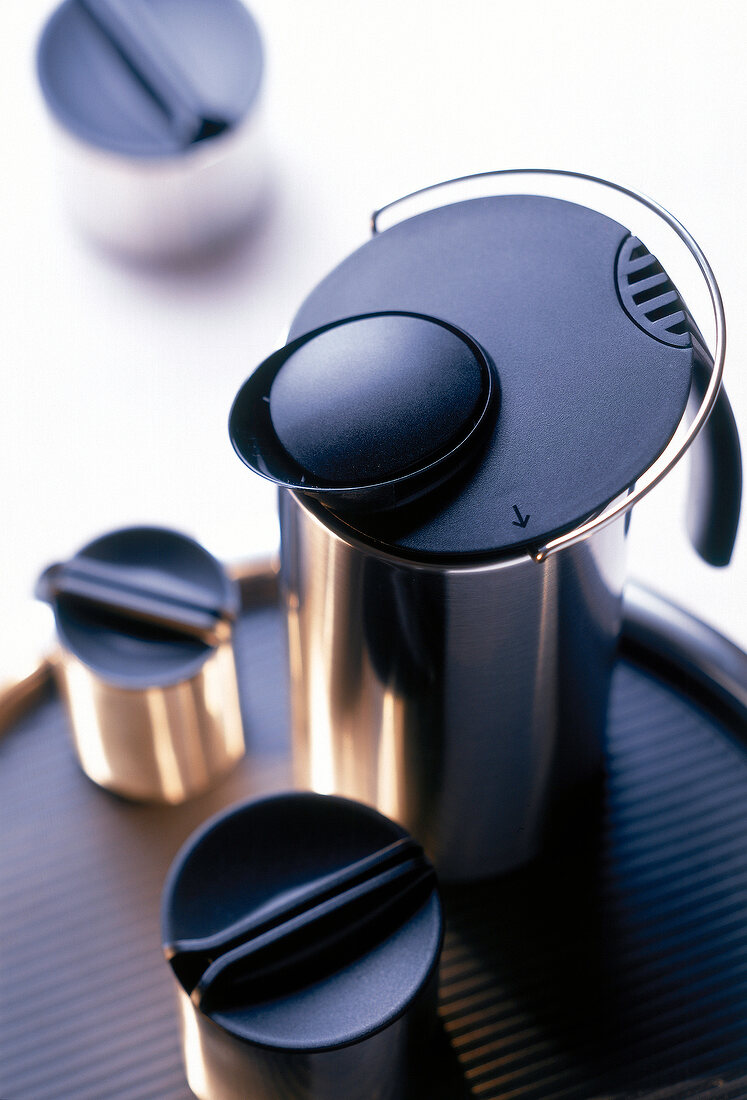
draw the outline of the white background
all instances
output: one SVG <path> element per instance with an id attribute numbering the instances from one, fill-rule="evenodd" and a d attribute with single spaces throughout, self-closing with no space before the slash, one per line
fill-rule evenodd
<path id="1" fill-rule="evenodd" d="M 399 0 L 253 0 L 268 52 L 264 105 L 271 136 L 273 202 L 258 232 L 238 249 L 204 266 L 166 272 L 116 264 L 81 241 L 64 218 L 45 111 L 35 82 L 33 55 L 38 31 L 52 5 L 46 0 L 6 0 L 0 11 L 0 79 L 3 85 L 3 162 L 0 174 L 2 343 L 0 604 L 6 655 L 29 612 L 27 598 L 39 569 L 105 529 L 136 522 L 170 524 L 194 534 L 218 554 L 235 560 L 275 545 L 274 492 L 242 468 L 227 442 L 226 419 L 236 389 L 257 363 L 276 347 L 303 295 L 338 261 L 366 239 L 371 209 L 414 188 L 455 175 L 497 167 L 533 165 L 576 168 L 626 183 L 656 197 L 687 225 L 711 260 L 724 294 L 729 325 L 727 386 L 743 435 L 747 438 L 746 8 L 739 2 L 553 0 L 454 2 Z M 632 526 L 631 572 L 747 645 L 747 537 L 743 532 L 731 568 L 712 571 L 698 561 L 683 535 L 684 472 L 677 473 L 638 509 Z"/>

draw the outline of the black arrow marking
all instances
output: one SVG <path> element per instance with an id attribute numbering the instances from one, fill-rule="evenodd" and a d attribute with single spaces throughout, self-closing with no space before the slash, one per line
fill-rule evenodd
<path id="1" fill-rule="evenodd" d="M 518 506 L 514 505 L 513 509 L 517 517 L 518 523 L 517 521 L 513 521 L 512 525 L 517 526 L 525 529 L 530 518 L 529 513 L 523 518 Z"/>

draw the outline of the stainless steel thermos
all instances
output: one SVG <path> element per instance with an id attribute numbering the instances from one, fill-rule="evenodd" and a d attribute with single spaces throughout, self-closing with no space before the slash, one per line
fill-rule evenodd
<path id="1" fill-rule="evenodd" d="M 608 693 L 620 622 L 629 508 L 665 474 L 697 435 L 691 528 L 698 551 L 715 565 L 729 561 L 739 515 L 741 474 L 738 437 L 723 390 L 723 314 L 716 284 L 698 246 L 667 213 L 642 198 L 688 246 L 708 284 L 717 324 L 713 359 L 684 302 L 661 263 L 628 228 L 597 210 L 545 194 L 514 192 L 433 206 L 376 234 L 321 282 L 296 314 L 286 346 L 268 358 L 240 389 L 231 414 L 232 443 L 247 466 L 280 485 L 282 580 L 288 619 L 295 767 L 298 784 L 357 798 L 398 819 L 424 844 L 444 877 L 471 879 L 503 872 L 534 856 L 552 815 L 575 802 L 601 769 Z M 532 174 L 508 173 L 522 187 Z M 688 403 L 697 411 L 687 427 Z"/>

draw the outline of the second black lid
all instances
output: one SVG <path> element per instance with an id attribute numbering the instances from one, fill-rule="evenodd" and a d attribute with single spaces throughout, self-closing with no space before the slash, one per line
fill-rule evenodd
<path id="1" fill-rule="evenodd" d="M 47 104 L 58 121 L 75 136 L 99 148 L 127 156 L 147 157 L 178 154 L 196 143 L 235 127 L 248 114 L 258 95 L 263 65 L 262 46 L 255 21 L 239 0 L 65 0 L 48 21 L 39 44 L 37 61 L 39 77 Z"/>
<path id="2" fill-rule="evenodd" d="M 196 541 L 174 530 L 152 527 L 133 527 L 110 532 L 88 543 L 67 562 L 48 567 L 37 582 L 37 597 L 52 604 L 59 636 L 63 646 L 106 682 L 129 689 L 143 689 L 186 681 L 198 672 L 239 610 L 238 587 L 218 561 Z"/>
<path id="3" fill-rule="evenodd" d="M 404 1013 L 435 976 L 443 934 L 441 907 L 433 869 L 406 831 L 371 808 L 342 798 L 308 793 L 291 793 L 247 803 L 220 814 L 189 839 L 173 863 L 164 891 L 162 917 L 164 949 L 180 985 L 202 1014 L 239 1040 L 279 1050 L 324 1050 L 355 1043 L 383 1029 Z"/>

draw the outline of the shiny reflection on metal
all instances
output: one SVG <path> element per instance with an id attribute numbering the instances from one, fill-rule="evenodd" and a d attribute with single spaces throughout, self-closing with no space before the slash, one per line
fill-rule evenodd
<path id="1" fill-rule="evenodd" d="M 315 1051 L 277 1050 L 239 1042 L 201 1013 L 181 987 L 177 992 L 183 1055 L 189 1087 L 199 1100 L 343 1100 L 420 1100 L 423 1058 L 422 1044 L 424 1035 L 435 1034 L 437 978 L 435 973 L 428 985 L 406 1012 L 382 1030 L 356 1043 L 330 1050 Z"/>
<path id="2" fill-rule="evenodd" d="M 295 781 L 298 786 L 342 794 L 373 805 L 398 820 L 425 845 L 443 878 L 464 879 L 494 875 L 527 861 L 537 853 L 545 826 L 559 807 L 574 800 L 600 770 L 608 691 L 621 620 L 626 536 L 624 521 L 610 527 L 539 566 L 527 555 L 491 564 L 446 567 L 403 560 L 356 540 L 321 506 L 282 490 L 279 502 L 282 534 L 281 581 L 288 621 Z"/>
<path id="3" fill-rule="evenodd" d="M 240 598 L 240 607 L 242 611 L 267 606 L 276 603 L 279 597 L 279 557 L 273 556 L 247 560 L 225 567 L 229 575 L 238 585 Z"/>
<path id="4" fill-rule="evenodd" d="M 58 167 L 66 205 L 74 222 L 88 237 L 114 251 L 144 260 L 188 258 L 229 240 L 249 223 L 254 212 L 259 210 L 269 180 L 264 119 L 260 104 L 256 104 L 244 121 L 235 128 L 190 147 L 178 155 L 153 158 L 119 155 L 93 146 L 81 140 L 53 121 Z"/>
<path id="5" fill-rule="evenodd" d="M 708 419 L 718 396 L 723 378 L 726 347 L 726 322 L 720 289 L 706 257 L 688 230 L 668 211 L 653 199 L 631 188 L 590 174 L 565 169 L 525 168 L 494 170 L 456 178 L 422 188 L 385 205 L 374 212 L 371 219 L 371 230 L 374 235 L 380 232 L 379 223 L 382 215 L 419 197 L 475 181 L 547 178 L 573 180 L 589 183 L 625 196 L 658 216 L 685 246 L 695 262 L 706 284 L 715 322 L 714 365 L 700 405 L 687 430 L 681 438 L 673 440 L 660 456 L 639 479 L 634 490 L 591 519 L 534 551 L 533 558 L 538 564 L 560 550 L 572 546 L 619 519 L 652 490 L 674 467 L 690 447 Z"/>
<path id="6" fill-rule="evenodd" d="M 137 690 L 118 687 L 103 680 L 71 653 L 62 649 L 55 663 L 55 678 L 69 709 L 74 745 L 84 772 L 96 783 L 128 798 L 178 804 L 211 786 L 244 756 L 245 747 L 231 632 L 210 649 L 196 676 L 172 685 Z M 266 606 L 277 599 L 277 560 L 264 559 L 235 566 L 228 570 L 239 587 L 242 608 Z"/>
<path id="7" fill-rule="evenodd" d="M 212 786 L 244 756 L 245 745 L 231 636 L 230 632 L 211 650 L 197 674 L 187 681 L 164 687 L 153 687 L 141 691 L 117 687 L 101 680 L 73 655 L 61 649 L 54 665 L 55 677 L 70 712 L 73 742 L 83 769 L 95 783 L 129 798 L 177 804 Z M 231 566 L 228 571 L 238 585 L 242 610 L 269 605 L 277 600 L 277 560 L 265 558 Z"/>
<path id="8" fill-rule="evenodd" d="M 226 772 L 244 755 L 244 739 L 231 638 L 212 649 L 196 675 L 182 682 L 140 690 L 123 688 L 106 682 L 68 651 L 63 650 L 55 667 L 57 683 L 70 713 L 72 738 L 82 768 L 94 782 L 128 798 L 177 804 L 205 789 Z"/>

